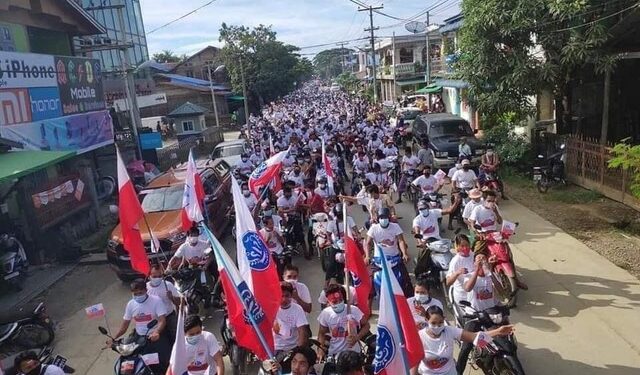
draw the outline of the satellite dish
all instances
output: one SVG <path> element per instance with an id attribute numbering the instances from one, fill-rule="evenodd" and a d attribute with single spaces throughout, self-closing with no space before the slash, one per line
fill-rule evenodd
<path id="1" fill-rule="evenodd" d="M 426 30 L 426 24 L 422 22 L 416 21 L 412 21 L 405 24 L 405 26 L 406 30 L 412 33 L 417 34 L 415 33 L 420 33 Z"/>

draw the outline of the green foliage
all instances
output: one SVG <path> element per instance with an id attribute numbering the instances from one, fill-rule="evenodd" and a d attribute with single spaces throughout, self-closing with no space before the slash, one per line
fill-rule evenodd
<path id="1" fill-rule="evenodd" d="M 342 66 L 343 56 L 345 56 L 352 51 L 348 49 L 336 48 L 325 50 L 320 52 L 314 57 L 313 62 L 315 73 L 322 78 L 329 80 L 336 77 L 343 72 Z"/>
<path id="2" fill-rule="evenodd" d="M 634 196 L 640 198 L 640 145 L 633 146 L 626 143 L 619 143 L 621 144 L 616 144 L 612 150 L 613 157 L 608 164 L 609 168 L 621 168 L 633 172 L 632 182 L 630 189 Z"/>
<path id="3" fill-rule="evenodd" d="M 509 113 L 497 118 L 494 126 L 484 132 L 484 141 L 495 145 L 495 150 L 499 155 L 502 163 L 508 165 L 517 166 L 521 166 L 527 158 L 530 147 L 529 143 L 525 137 L 516 133 L 514 129 L 517 123 L 516 121 L 517 115 L 513 113 Z"/>
<path id="4" fill-rule="evenodd" d="M 336 82 L 343 88 L 347 91 L 350 92 L 357 90 L 359 83 L 359 81 L 355 75 L 351 72 L 345 72 L 336 77 Z"/>
<path id="5" fill-rule="evenodd" d="M 259 105 L 272 101 L 288 93 L 294 89 L 295 85 L 310 78 L 312 73 L 312 67 L 310 61 L 301 57 L 297 54 L 298 48 L 281 42 L 277 40 L 275 31 L 269 26 L 260 25 L 251 29 L 244 26 L 236 26 L 223 23 L 220 32 L 220 40 L 226 43 L 220 52 L 231 80 L 232 89 L 236 92 L 242 92 L 242 69 L 244 74 L 250 101 Z"/>
<path id="6" fill-rule="evenodd" d="M 176 55 L 173 51 L 169 50 L 163 50 L 162 52 L 153 54 L 151 59 L 160 63 L 179 63 L 184 61 L 189 57 L 184 54 L 180 56 Z"/>
<path id="7" fill-rule="evenodd" d="M 608 37 L 607 31 L 619 18 L 610 16 L 635 4 L 635 0 L 463 0 L 462 7 L 465 18 L 460 37 L 462 54 L 458 65 L 459 75 L 470 83 L 469 96 L 472 103 L 481 113 L 492 114 L 514 113 L 521 119 L 536 110 L 529 98 L 543 89 L 550 89 L 561 96 L 572 73 L 588 64 L 593 64 L 597 73 L 614 69 L 616 60 L 601 48 Z"/>

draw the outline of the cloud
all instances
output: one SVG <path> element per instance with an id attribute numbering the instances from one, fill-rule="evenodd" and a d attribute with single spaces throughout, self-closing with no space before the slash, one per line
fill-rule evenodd
<path id="1" fill-rule="evenodd" d="M 218 39 L 220 26 L 224 22 L 231 25 L 242 25 L 253 27 L 263 24 L 272 26 L 281 41 L 298 46 L 308 46 L 358 38 L 369 35 L 362 29 L 369 26 L 368 12 L 358 12 L 356 5 L 346 0 L 218 0 L 212 4 L 181 20 L 147 35 L 149 54 L 168 49 L 181 54 L 191 54 L 209 45 L 220 46 Z M 163 25 L 206 3 L 206 0 L 141 0 L 142 15 L 147 32 Z M 399 17 L 408 17 L 420 13 L 429 5 L 422 2 L 411 2 L 404 0 L 386 0 L 382 12 Z M 458 0 L 444 0 L 441 6 L 434 10 L 431 22 L 440 22 L 444 19 L 459 12 Z M 396 24 L 401 22 L 374 13 L 374 24 L 381 26 Z M 377 32 L 378 35 L 390 35 L 395 30 L 397 35 L 408 34 L 401 24 L 393 28 L 384 28 Z M 305 49 L 303 53 L 315 53 L 334 46 Z M 371 1 L 367 2 L 379 5 L 380 1 Z M 363 45 L 366 41 L 355 44 Z M 424 17 L 417 20 L 424 21 Z"/>

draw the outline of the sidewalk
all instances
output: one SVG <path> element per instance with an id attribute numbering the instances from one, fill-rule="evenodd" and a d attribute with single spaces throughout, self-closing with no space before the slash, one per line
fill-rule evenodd
<path id="1" fill-rule="evenodd" d="M 618 267 L 557 227 L 546 221 L 525 207 L 514 201 L 504 201 L 501 206 L 505 220 L 519 221 L 519 232 L 510 240 L 517 266 L 529 286 L 529 291 L 521 291 L 517 308 L 512 311 L 512 320 L 516 325 L 520 357 L 527 372 L 531 374 L 591 374 L 628 375 L 640 373 L 640 282 L 626 271 Z"/>

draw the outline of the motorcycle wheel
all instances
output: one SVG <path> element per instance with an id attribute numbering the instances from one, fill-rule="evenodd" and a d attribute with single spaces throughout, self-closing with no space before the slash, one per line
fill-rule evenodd
<path id="1" fill-rule="evenodd" d="M 27 349 L 37 348 L 49 345 L 55 339 L 55 334 L 52 326 L 47 324 L 34 322 L 35 323 L 28 323 L 20 327 L 18 334 L 14 340 L 16 344 Z"/>
<path id="2" fill-rule="evenodd" d="M 517 283 L 515 277 L 511 277 L 507 276 L 504 272 L 498 272 L 499 281 L 502 286 L 503 291 L 500 293 L 498 293 L 499 299 L 502 304 L 511 308 L 515 307 L 517 299 L 517 294 L 518 288 Z"/>
<path id="3" fill-rule="evenodd" d="M 506 355 L 494 358 L 493 369 L 493 374 L 502 375 L 525 375 L 523 368 L 518 358 L 514 356 Z"/>
<path id="4" fill-rule="evenodd" d="M 240 346 L 234 344 L 231 349 L 231 353 L 230 354 L 232 362 L 232 375 L 244 375 L 248 374 L 247 369 L 247 352 L 244 348 L 238 347 Z"/>
<path id="5" fill-rule="evenodd" d="M 539 192 L 544 194 L 545 192 L 546 194 L 549 188 L 549 182 L 545 176 L 543 175 L 542 175 L 540 180 L 537 181 L 536 185 Z"/>

